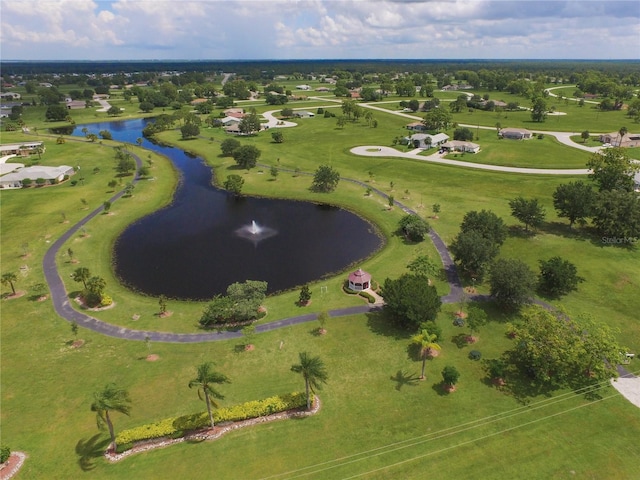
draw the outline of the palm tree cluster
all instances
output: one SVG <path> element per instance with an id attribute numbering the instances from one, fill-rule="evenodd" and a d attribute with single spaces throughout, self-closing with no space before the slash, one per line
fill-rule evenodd
<path id="1" fill-rule="evenodd" d="M 91 406 L 91 411 L 96 413 L 97 423 L 99 430 L 107 426 L 111 440 L 110 450 L 115 451 L 117 447 L 114 428 L 110 413 L 115 412 L 129 415 L 131 408 L 131 401 L 128 391 L 119 387 L 114 383 L 109 383 L 102 389 L 94 393 L 94 400 Z M 214 370 L 214 363 L 210 361 L 200 364 L 196 369 L 196 376 L 188 384 L 189 388 L 196 388 L 200 399 L 206 402 L 211 428 L 215 428 L 212 407 L 218 408 L 217 400 L 223 400 L 225 396 L 214 387 L 217 385 L 231 382 L 227 376 Z M 299 364 L 291 366 L 291 371 L 301 374 L 305 381 L 307 401 L 307 409 L 311 408 L 311 394 L 322 388 L 322 384 L 327 382 L 328 377 L 325 365 L 319 357 L 314 357 L 306 352 L 300 352 L 299 357 Z"/>

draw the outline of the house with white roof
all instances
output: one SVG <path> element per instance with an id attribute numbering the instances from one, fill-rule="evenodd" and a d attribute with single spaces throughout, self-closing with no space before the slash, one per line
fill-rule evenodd
<path id="1" fill-rule="evenodd" d="M 449 152 L 476 153 L 480 152 L 480 145 L 470 142 L 465 141 L 451 140 L 453 141 L 445 142 L 439 146 Z"/>
<path id="2" fill-rule="evenodd" d="M 502 128 L 498 134 L 500 138 L 513 139 L 520 140 L 527 139 L 531 139 L 533 135 L 531 131 L 523 128 Z"/>
<path id="3" fill-rule="evenodd" d="M 438 147 L 449 140 L 450 137 L 447 134 L 443 133 L 434 134 L 434 135 L 422 133 L 417 133 L 403 139 L 403 143 L 411 145 L 415 148 L 425 148 Z"/>
<path id="4" fill-rule="evenodd" d="M 73 167 L 63 165 L 55 167 L 39 166 L 39 165 L 19 169 L 13 172 L 0 177 L 0 188 L 22 188 L 24 179 L 29 179 L 34 182 L 39 179 L 45 180 L 44 186 L 58 183 L 64 180 L 64 176 L 72 176 L 75 172 Z"/>
<path id="5" fill-rule="evenodd" d="M 0 145 L 0 157 L 2 157 L 10 155 L 14 155 L 24 157 L 35 154 L 39 153 L 44 153 L 45 149 L 44 143 L 41 141 L 34 142 L 28 142 L 8 144 L 4 144 Z"/>

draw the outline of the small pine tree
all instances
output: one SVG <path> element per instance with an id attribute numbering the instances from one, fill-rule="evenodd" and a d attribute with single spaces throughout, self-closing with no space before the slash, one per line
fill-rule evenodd
<path id="1" fill-rule="evenodd" d="M 77 323 L 76 322 L 72 322 L 71 325 L 71 331 L 74 337 L 74 339 L 77 339 L 79 327 Z"/>
<path id="2" fill-rule="evenodd" d="M 299 299 L 299 304 L 302 306 L 307 305 L 310 301 L 311 297 L 311 293 L 310 289 L 308 285 L 304 285 L 301 290 L 300 292 Z"/>

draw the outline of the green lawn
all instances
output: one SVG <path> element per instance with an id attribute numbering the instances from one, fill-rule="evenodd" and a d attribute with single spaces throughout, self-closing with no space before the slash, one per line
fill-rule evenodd
<path id="1" fill-rule="evenodd" d="M 472 473 L 479 478 L 634 478 L 640 476 L 640 452 L 637 447 L 640 420 L 639 411 L 609 387 L 603 388 L 600 401 L 589 401 L 572 392 L 529 398 L 526 405 L 486 383 L 481 363 L 467 359 L 470 349 L 479 349 L 485 358 L 494 358 L 511 345 L 505 334 L 508 317 L 490 310 L 490 323 L 481 329 L 477 345 L 457 347 L 456 336 L 467 331 L 451 325 L 456 305 L 445 306 L 437 321 L 443 330 L 442 354 L 427 363 L 427 381 L 410 381 L 420 370 L 420 361 L 407 350 L 409 334 L 390 327 L 380 313 L 329 319 L 325 336 L 315 336 L 316 321 L 256 336 L 254 352 L 239 352 L 238 341 L 185 345 L 120 341 L 82 329 L 78 336 L 87 342 L 79 350 L 69 347 L 73 337 L 69 324 L 54 314 L 50 301 L 36 302 L 30 286 L 43 281 L 41 260 L 50 242 L 86 213 L 80 197 L 93 209 L 113 194 L 105 186 L 113 176 L 113 151 L 107 146 L 81 141 L 57 145 L 50 139 L 41 164 L 80 164 L 85 184 L 2 192 L 2 271 L 21 271 L 16 288 L 28 291 L 24 297 L 1 301 L 2 343 L 1 420 L 3 442 L 30 455 L 18 479 L 61 478 L 215 478 L 236 479 L 261 478 L 424 478 L 426 470 L 438 478 L 461 478 Z M 242 140 L 262 149 L 261 166 L 246 173 L 235 168 L 231 159 L 218 157 L 222 131 L 203 129 L 204 139 L 182 142 L 176 132 L 165 132 L 160 138 L 203 155 L 215 168 L 218 183 L 231 172 L 243 175 L 246 193 L 339 203 L 376 223 L 384 234 L 391 235 L 402 213 L 397 209 L 388 212 L 384 199 L 365 196 L 364 187 L 341 182 L 337 192 L 326 196 L 307 191 L 312 178 L 283 171 L 274 182 L 268 172 L 271 165 L 312 173 L 319 164 L 330 163 L 345 177 L 366 181 L 429 217 L 432 203 L 441 203 L 440 219 L 429 221 L 447 243 L 453 239 L 467 210 L 492 209 L 513 227 L 500 255 L 520 258 L 536 269 L 538 260 L 560 255 L 575 263 L 586 282 L 560 303 L 572 314 L 589 314 L 620 329 L 619 340 L 633 351 L 640 351 L 640 295 L 640 258 L 636 249 L 608 247 L 586 232 L 573 232 L 555 215 L 550 197 L 556 186 L 570 178 L 492 173 L 401 159 L 354 157 L 348 150 L 358 144 L 388 144 L 405 129 L 406 119 L 375 112 L 379 128 L 367 128 L 363 122 L 336 129 L 335 119 L 310 118 L 285 131 L 285 144 L 272 143 L 269 133 Z M 117 430 L 205 408 L 188 385 L 197 364 L 211 359 L 233 382 L 222 387 L 224 406 L 303 388 L 303 382 L 289 369 L 301 350 L 323 357 L 331 379 L 320 393 L 324 408 L 312 418 L 272 423 L 230 433 L 219 441 L 179 445 L 138 455 L 113 465 L 99 457 L 108 437 L 96 429 L 94 415 L 89 409 L 93 392 L 111 380 L 128 389 L 134 402 L 131 416 L 113 415 Z M 117 234 L 135 219 L 166 204 L 175 185 L 174 171 L 166 160 L 153 154 L 152 181 L 140 182 L 132 198 L 119 200 L 112 207 L 113 215 L 100 215 L 87 226 L 88 237 L 76 236 L 69 243 L 80 263 L 108 280 L 107 290 L 117 305 L 95 316 L 126 327 L 167 331 L 194 331 L 203 303 L 169 301 L 172 317 L 156 319 L 157 299 L 137 295 L 118 285 L 111 270 L 110 250 Z M 312 306 L 296 308 L 297 290 L 268 298 L 266 322 L 305 312 L 363 303 L 339 292 L 343 274 L 321 283 L 330 287 L 323 302 L 319 297 L 319 283 L 312 286 Z M 428 241 L 411 245 L 392 235 L 383 250 L 362 264 L 378 281 L 404 273 L 406 263 L 420 253 L 436 254 Z M 508 200 L 519 195 L 539 198 L 547 210 L 547 223 L 535 237 L 523 237 L 509 213 Z M 444 396 L 438 384 L 443 366 L 454 365 L 462 372 L 457 392 Z M 548 138 L 508 144 L 510 148 L 545 148 L 548 153 L 566 151 Z M 70 292 L 79 288 L 68 276 L 75 266 L 62 254 L 57 262 Z M 508 141 L 486 139 L 487 153 Z M 21 134 L 3 135 L 3 142 L 22 141 Z M 143 360 L 150 351 L 161 356 L 157 363 Z M 446 286 L 439 280 L 438 291 L 445 294 Z M 21 258 L 25 242 L 30 252 Z"/>

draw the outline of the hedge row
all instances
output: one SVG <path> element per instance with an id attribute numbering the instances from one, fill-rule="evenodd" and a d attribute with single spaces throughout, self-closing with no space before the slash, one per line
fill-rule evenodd
<path id="1" fill-rule="evenodd" d="M 9 446 L 3 445 L 1 446 L 0 447 L 0 463 L 4 463 L 9 459 L 11 454 L 11 450 Z"/>
<path id="2" fill-rule="evenodd" d="M 371 304 L 375 303 L 375 298 L 367 292 L 363 291 L 359 291 L 361 292 L 358 292 L 359 296 L 360 296 L 367 299 L 369 304 L 370 302 Z"/>
<path id="3" fill-rule="evenodd" d="M 209 423 L 208 411 L 198 413 L 169 418 L 160 421 L 121 431 L 116 437 L 119 452 L 130 449 L 135 442 L 165 437 L 177 438 L 183 436 L 185 432 L 207 427 Z M 306 393 L 290 393 L 276 396 L 261 400 L 250 401 L 242 404 L 218 409 L 213 412 L 214 422 L 239 421 L 259 417 L 306 406 Z"/>

